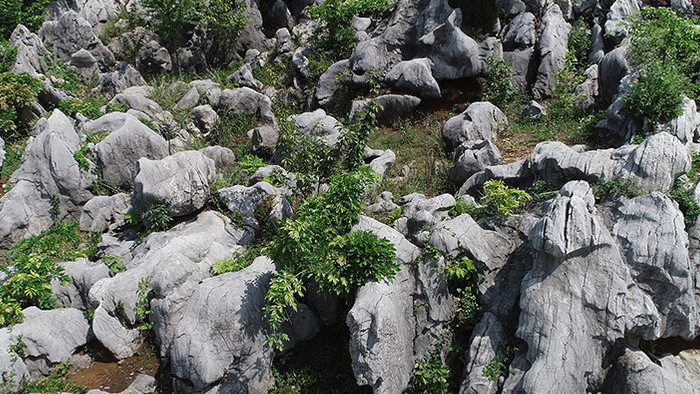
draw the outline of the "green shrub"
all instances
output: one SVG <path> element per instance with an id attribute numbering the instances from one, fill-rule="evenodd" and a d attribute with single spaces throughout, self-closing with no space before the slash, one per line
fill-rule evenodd
<path id="1" fill-rule="evenodd" d="M 119 273 L 126 271 L 126 267 L 121 256 L 114 255 L 106 255 L 101 259 L 102 263 L 106 265 L 109 268 L 110 276 L 114 276 Z"/>
<path id="2" fill-rule="evenodd" d="M 65 378 L 65 371 L 63 374 L 55 372 L 48 377 L 36 383 L 28 382 L 24 387 L 24 393 L 36 393 L 40 394 L 45 393 L 47 394 L 60 393 L 85 394 L 88 390 L 84 387 L 76 384 Z"/>
<path id="3" fill-rule="evenodd" d="M 497 381 L 499 377 L 503 375 L 507 370 L 509 364 L 511 360 L 508 355 L 496 355 L 492 360 L 492 361 L 487 364 L 482 371 L 482 375 L 488 379 L 492 381 Z"/>
<path id="4" fill-rule="evenodd" d="M 697 86 L 692 82 L 696 80 L 700 61 L 700 33 L 691 20 L 679 17 L 669 9 L 644 7 L 641 13 L 629 21 L 629 34 L 632 46 L 631 54 L 633 64 L 640 73 L 639 79 L 632 87 L 632 93 L 624 99 L 632 117 L 641 122 L 647 120 L 653 123 L 664 122 L 674 118 L 680 114 L 683 96 L 697 98 Z"/>
<path id="5" fill-rule="evenodd" d="M 49 70 L 44 74 L 48 77 L 53 77 L 55 81 L 53 84 L 54 87 L 76 94 L 78 94 L 81 88 L 87 88 L 81 81 L 77 73 L 74 69 L 67 66 L 55 56 L 54 59 L 45 59 L 50 66 Z"/>
<path id="6" fill-rule="evenodd" d="M 686 225 L 691 225 L 700 214 L 700 206 L 696 201 L 693 189 L 684 185 L 680 180 L 676 180 L 673 186 L 668 191 L 668 196 L 678 203 L 680 209 L 683 214 Z"/>
<path id="7" fill-rule="evenodd" d="M 577 98 L 573 94 L 576 87 L 585 80 L 578 70 L 578 62 L 573 52 L 568 50 L 565 59 L 565 65 L 563 69 L 556 74 L 556 83 L 549 103 L 548 110 L 550 119 L 554 121 L 560 121 L 580 118 L 579 114 L 575 111 L 573 105 Z"/>
<path id="8" fill-rule="evenodd" d="M 588 56 L 592 49 L 591 32 L 586 22 L 585 18 L 578 18 L 573 25 L 569 37 L 568 48 L 579 64 L 583 65 L 587 64 Z"/>
<path id="9" fill-rule="evenodd" d="M 475 220 L 485 216 L 499 216 L 508 217 L 515 213 L 522 207 L 525 202 L 531 200 L 531 196 L 526 192 L 522 190 L 508 187 L 500 180 L 491 180 L 485 182 L 483 186 L 484 194 L 480 200 L 481 207 L 478 207 L 473 204 L 461 203 L 458 211 L 455 212 L 469 213 Z"/>
<path id="10" fill-rule="evenodd" d="M 12 32 L 18 24 L 23 24 L 30 30 L 34 32 L 38 31 L 42 24 L 46 15 L 45 8 L 52 0 L 3 0 L 0 3 L 0 15 L 3 15 L 0 19 L 0 39 L 9 39 Z"/>
<path id="11" fill-rule="evenodd" d="M 450 377 L 450 369 L 441 360 L 439 352 L 434 351 L 429 353 L 421 360 L 415 363 L 408 386 L 408 393 L 413 394 L 447 394 L 451 393 L 448 381 Z"/>
<path id="12" fill-rule="evenodd" d="M 195 0 L 142 0 L 143 5 L 159 23 L 155 26 L 156 32 L 171 43 L 176 43 L 179 38 L 187 36 L 197 24 L 202 23 L 207 30 L 224 42 L 230 42 L 238 37 L 249 19 L 246 10 L 246 3 L 239 0 L 212 0 L 208 2 L 203 2 Z"/>
<path id="13" fill-rule="evenodd" d="M 225 111 L 220 116 L 219 120 L 215 123 L 211 132 L 207 137 L 209 143 L 229 148 L 233 150 L 237 157 L 243 157 L 252 153 L 252 145 L 250 140 L 247 136 L 248 131 L 256 127 L 256 122 L 253 116 L 244 114 L 235 114 Z"/>
<path id="14" fill-rule="evenodd" d="M 169 212 L 170 208 L 170 203 L 166 200 L 160 200 L 160 201 L 153 203 L 149 209 L 140 216 L 147 233 L 165 231 L 169 229 L 173 223 L 173 219 Z"/>
<path id="15" fill-rule="evenodd" d="M 14 63 L 16 59 L 17 52 L 17 48 L 10 46 L 9 42 L 0 38 L 0 73 L 8 72 Z"/>
<path id="16" fill-rule="evenodd" d="M 143 330 L 150 330 L 153 326 L 154 322 L 149 319 L 153 312 L 150 308 L 150 303 L 154 296 L 153 292 L 150 288 L 151 280 L 149 276 L 141 278 L 138 284 L 137 294 L 138 298 L 135 307 L 134 312 L 136 316 L 142 323 L 136 329 Z"/>
<path id="17" fill-rule="evenodd" d="M 16 74 L 7 72 L 5 73 L 0 73 L 0 131 L 3 137 L 5 138 L 18 131 L 18 126 L 25 126 L 17 124 L 17 111 L 37 101 L 38 95 L 44 88 L 43 83 L 37 79 L 26 73 Z"/>
<path id="18" fill-rule="evenodd" d="M 70 281 L 57 261 L 73 260 L 78 257 L 92 257 L 96 252 L 96 245 L 99 240 L 96 236 L 86 237 L 85 233 L 80 233 L 78 222 L 58 223 L 42 233 L 20 241 L 11 247 L 5 258 L 6 262 L 10 264 L 12 269 L 0 266 L 0 270 L 9 275 L 9 279 L 0 286 L 0 327 L 18 323 L 23 319 L 22 309 L 32 305 L 44 309 L 51 309 L 55 307 L 55 301 L 52 296 L 52 287 L 50 283 L 53 278 L 58 278 L 63 285 Z"/>
<path id="19" fill-rule="evenodd" d="M 496 55 L 492 55 L 487 58 L 486 79 L 483 88 L 483 96 L 485 100 L 489 101 L 500 108 L 504 108 L 515 96 L 515 91 L 512 85 L 511 76 L 511 69 L 507 62 L 502 58 Z"/>
<path id="20" fill-rule="evenodd" d="M 250 247 L 243 253 L 236 253 L 233 257 L 217 261 L 212 266 L 213 275 L 218 275 L 230 272 L 237 272 L 251 265 L 257 256 L 260 250 L 260 248 Z"/>
<path id="21" fill-rule="evenodd" d="M 253 175 L 258 169 L 265 166 L 264 161 L 260 158 L 256 156 L 252 155 L 247 155 L 242 158 L 239 162 L 240 170 L 245 174 L 249 175 Z"/>
<path id="22" fill-rule="evenodd" d="M 96 99 L 89 99 L 83 100 L 76 98 L 69 98 L 71 99 L 64 100 L 59 103 L 59 109 L 67 115 L 73 117 L 78 113 L 80 113 L 90 119 L 98 119 L 102 114 L 100 109 L 103 104 L 102 100 Z"/>
<path id="23" fill-rule="evenodd" d="M 297 218 L 284 223 L 264 252 L 282 268 L 271 281 L 265 308 L 273 331 L 277 331 L 282 322 L 287 319 L 286 311 L 288 307 L 296 308 L 295 297 L 303 295 L 302 278 L 312 278 L 322 291 L 338 294 L 345 294 L 369 280 L 392 279 L 399 268 L 395 261 L 395 250 L 391 243 L 368 232 L 360 231 L 349 233 L 352 226 L 358 222 L 366 186 L 373 182 L 374 177 L 368 168 L 356 172 L 346 173 L 333 178 L 328 191 L 320 197 L 309 197 L 298 209 Z M 274 333 L 268 336 L 268 344 L 280 349 L 286 337 L 283 333 Z"/>

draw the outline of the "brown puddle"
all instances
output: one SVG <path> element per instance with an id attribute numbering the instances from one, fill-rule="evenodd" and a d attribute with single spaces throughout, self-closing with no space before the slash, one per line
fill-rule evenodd
<path id="1" fill-rule="evenodd" d="M 89 390 L 94 389 L 98 389 L 109 392 L 120 392 L 126 389 L 136 378 L 140 374 L 155 376 L 159 368 L 159 360 L 156 354 L 145 344 L 136 350 L 135 355 L 120 362 L 112 361 L 95 361 L 89 367 L 68 375 L 67 379 L 77 384 L 85 387 Z"/>

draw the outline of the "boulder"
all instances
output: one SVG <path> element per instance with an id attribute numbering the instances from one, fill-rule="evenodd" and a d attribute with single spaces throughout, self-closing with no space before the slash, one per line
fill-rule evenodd
<path id="1" fill-rule="evenodd" d="M 142 73 L 157 73 L 165 71 L 168 72 L 172 70 L 172 60 L 169 52 L 166 48 L 162 46 L 156 41 L 152 40 L 147 44 L 139 54 L 136 60 L 136 68 Z"/>
<path id="2" fill-rule="evenodd" d="M 291 28 L 294 24 L 294 19 L 290 11 L 285 3 L 281 0 L 276 0 L 270 9 L 264 21 L 267 26 L 272 30 L 276 30 L 280 28 Z"/>
<path id="3" fill-rule="evenodd" d="M 699 125 L 700 127 L 700 114 L 698 114 L 695 101 L 688 98 L 684 97 L 681 107 L 683 112 L 677 117 L 658 127 L 658 131 L 664 131 L 676 137 L 685 145 L 691 144 L 694 140 Z"/>
<path id="4" fill-rule="evenodd" d="M 44 43 L 50 44 L 53 48 L 55 54 L 64 62 L 69 62 L 72 55 L 81 49 L 86 49 L 93 55 L 101 71 L 107 71 L 115 65 L 114 54 L 97 38 L 92 29 L 92 25 L 80 16 L 74 11 L 69 11 L 64 14 L 56 21 L 46 21 L 39 31 L 39 35 Z"/>
<path id="5" fill-rule="evenodd" d="M 550 97 L 556 84 L 556 76 L 565 66 L 565 59 L 568 48 L 568 39 L 571 27 L 565 20 L 561 11 L 558 5 L 554 4 L 548 7 L 542 19 L 542 25 L 539 38 L 536 45 L 540 55 L 540 63 L 537 73 L 537 79 L 533 88 L 533 93 L 538 97 Z"/>
<path id="6" fill-rule="evenodd" d="M 80 227 L 81 231 L 94 232 L 102 233 L 113 223 L 121 219 L 128 210 L 130 206 L 130 196 L 124 193 L 120 193 L 110 196 L 96 196 L 91 199 L 84 205 L 80 218 Z"/>
<path id="7" fill-rule="evenodd" d="M 503 50 L 508 51 L 518 49 L 522 49 L 534 47 L 536 39 L 535 16 L 529 12 L 524 12 L 514 17 L 509 24 L 505 26 L 501 34 L 502 38 Z"/>
<path id="8" fill-rule="evenodd" d="M 18 74 L 24 72 L 36 77 L 47 72 L 50 65 L 46 63 L 46 59 L 50 59 L 52 55 L 45 47 L 40 38 L 35 34 L 31 32 L 23 25 L 19 24 L 15 28 L 10 37 L 9 41 L 11 46 L 17 49 L 16 59 L 10 70 L 12 72 Z"/>
<path id="9" fill-rule="evenodd" d="M 255 216 L 255 212 L 258 207 L 274 197 L 282 194 L 283 190 L 275 187 L 266 182 L 262 181 L 249 187 L 238 185 L 218 190 L 219 196 L 228 209 L 233 212 L 240 212 L 242 216 L 242 221 L 241 225 L 246 232 L 248 237 L 253 236 L 258 229 L 259 223 Z"/>
<path id="10" fill-rule="evenodd" d="M 489 140 L 494 134 L 498 127 L 507 124 L 507 118 L 503 112 L 497 107 L 489 102 L 476 102 L 471 104 L 464 112 L 447 120 L 442 128 L 442 137 L 450 151 L 455 149 L 463 142 L 477 140 Z"/>
<path id="11" fill-rule="evenodd" d="M 225 147 L 217 146 L 208 146 L 199 150 L 202 154 L 214 161 L 216 169 L 219 174 L 225 173 L 229 171 L 237 164 L 235 155 L 231 149 Z"/>
<path id="12" fill-rule="evenodd" d="M 456 11 L 451 13 L 445 22 L 419 39 L 420 44 L 431 49 L 427 54 L 433 63 L 432 73 L 437 81 L 450 80 L 475 76 L 481 74 L 485 69 L 485 61 L 480 57 L 479 44 L 461 30 L 461 13 Z"/>
<path id="13" fill-rule="evenodd" d="M 0 198 L 0 249 L 4 249 L 23 238 L 37 234 L 51 226 L 55 221 L 67 217 L 78 219 L 82 205 L 93 196 L 87 189 L 91 182 L 84 178 L 73 155 L 80 149 L 81 141 L 69 118 L 58 110 L 54 111 L 48 119 L 41 119 L 34 128 L 33 135 L 28 142 L 20 165 L 8 181 L 15 186 Z"/>
<path id="14" fill-rule="evenodd" d="M 169 215 L 175 217 L 187 215 L 195 212 L 203 207 L 209 199 L 209 185 L 216 179 L 216 170 L 214 161 L 197 151 L 182 151 L 158 160 L 151 160 L 143 157 L 137 161 L 134 171 L 132 205 L 137 212 L 145 212 L 154 204 L 162 200 L 167 201 L 169 205 Z"/>
<path id="15" fill-rule="evenodd" d="M 600 62 L 599 67 L 599 92 L 604 105 L 609 105 L 615 100 L 620 82 L 626 75 L 630 73 L 630 67 L 626 58 L 629 49 L 625 46 L 621 46 L 612 50 L 605 55 Z"/>
<path id="16" fill-rule="evenodd" d="M 326 114 L 326 112 L 322 109 L 318 109 L 312 112 L 307 112 L 296 115 L 292 115 L 288 120 L 294 122 L 302 133 L 318 137 L 328 146 L 334 146 L 337 142 L 342 130 L 342 124 L 332 116 Z"/>
<path id="17" fill-rule="evenodd" d="M 80 347 L 88 343 L 92 336 L 89 323 L 80 310 L 69 308 L 43 311 L 35 307 L 29 307 L 23 311 L 25 318 L 23 323 L 13 326 L 12 334 L 15 339 L 20 337 L 26 345 L 24 351 L 26 356 L 34 358 L 45 358 L 52 365 L 67 361 L 72 354 Z"/>
<path id="18" fill-rule="evenodd" d="M 460 186 L 470 177 L 474 174 L 485 169 L 486 167 L 494 165 L 501 164 L 502 161 L 500 153 L 496 145 L 489 140 L 478 140 L 471 142 L 465 142 L 459 147 L 455 153 L 455 163 L 450 175 L 451 182 L 456 186 Z"/>
<path id="19" fill-rule="evenodd" d="M 232 114 L 245 114 L 254 116 L 261 124 L 275 125 L 276 121 L 272 110 L 272 106 L 270 98 L 247 87 L 235 89 L 226 89 L 222 91 L 216 103 L 210 100 L 210 104 L 218 111 L 228 111 Z"/>
<path id="20" fill-rule="evenodd" d="M 267 158 L 271 158 L 274 154 L 277 143 L 279 139 L 279 133 L 275 127 L 267 125 L 264 125 L 253 129 L 251 139 L 253 147 L 253 154 L 260 157 Z"/>
<path id="21" fill-rule="evenodd" d="M 16 337 L 13 336 L 8 328 L 0 328 L 0 393 L 10 393 L 21 392 L 24 382 L 29 379 L 29 372 L 26 366 L 22 361 L 21 357 L 13 350 L 17 344 Z"/>
<path id="22" fill-rule="evenodd" d="M 85 49 L 80 49 L 80 50 L 71 55 L 69 64 L 74 68 L 80 78 L 84 83 L 89 81 L 99 72 L 97 61 L 91 53 Z"/>
<path id="23" fill-rule="evenodd" d="M 641 9 L 642 4 L 641 1 L 635 0 L 615 0 L 609 8 L 604 26 L 605 34 L 610 47 L 615 47 L 627 36 L 627 27 L 624 20 L 629 16 L 638 13 Z"/>
<path id="24" fill-rule="evenodd" d="M 84 310 L 92 309 L 91 307 L 88 295 L 91 288 L 97 281 L 110 276 L 110 270 L 107 265 L 100 262 L 92 262 L 84 258 L 80 258 L 75 261 L 59 263 L 64 270 L 64 272 L 70 279 L 70 283 L 66 284 L 62 284 L 59 278 L 54 278 L 51 282 L 53 289 L 53 296 L 56 300 L 59 307 L 64 308 L 74 308 Z"/>
<path id="25" fill-rule="evenodd" d="M 169 352 L 181 314 L 181 309 L 200 281 L 210 276 L 210 267 L 216 261 L 231 257 L 234 252 L 240 250 L 239 242 L 244 233 L 232 227 L 230 219 L 214 211 L 207 211 L 199 214 L 196 219 L 182 223 L 165 232 L 152 233 L 133 249 L 132 256 L 125 271 L 113 277 L 100 280 L 90 289 L 89 296 L 94 305 L 98 305 L 95 315 L 95 322 L 100 310 L 103 329 L 99 330 L 93 325 L 97 339 L 117 357 L 121 359 L 131 355 L 140 338 L 140 330 L 129 330 L 122 325 L 119 319 L 123 319 L 132 328 L 144 321 L 145 316 L 136 315 L 135 308 L 139 300 L 139 283 L 145 279 L 154 297 L 149 304 L 153 313 L 148 319 L 155 324 L 153 328 L 163 356 Z"/>
<path id="26" fill-rule="evenodd" d="M 261 90 L 263 86 L 261 82 L 255 79 L 252 72 L 251 66 L 248 64 L 244 64 L 238 70 L 228 77 L 228 80 L 235 85 L 239 87 L 247 87 L 253 89 Z"/>
<path id="27" fill-rule="evenodd" d="M 611 391 L 627 394 L 643 392 L 656 393 L 679 393 L 698 394 L 700 390 L 693 386 L 682 376 L 669 369 L 659 365 L 653 361 L 641 350 L 626 348 L 619 357 L 615 359 L 605 378 L 603 390 Z"/>
<path id="28" fill-rule="evenodd" d="M 191 113 L 194 119 L 194 124 L 203 134 L 207 134 L 213 130 L 214 126 L 219 119 L 219 115 L 217 113 L 209 104 L 205 104 L 196 107 L 192 109 Z"/>
<path id="29" fill-rule="evenodd" d="M 168 155 L 168 145 L 164 138 L 156 133 L 133 116 L 123 113 L 114 112 L 105 115 L 94 121 L 86 122 L 84 126 L 85 132 L 94 133 L 112 131 L 107 137 L 95 146 L 95 150 L 98 168 L 102 171 L 103 180 L 112 187 L 130 190 L 132 186 L 132 173 L 135 163 L 141 158 L 156 160 L 163 158 Z"/>
<path id="30" fill-rule="evenodd" d="M 346 75 L 349 70 L 349 60 L 342 60 L 330 66 L 320 77 L 314 95 L 315 99 L 319 106 L 326 108 L 333 107 L 338 101 L 344 89 L 344 82 L 348 80 Z"/>
<path id="31" fill-rule="evenodd" d="M 185 93 L 175 106 L 174 109 L 191 109 L 197 106 L 200 100 L 200 96 L 196 88 L 193 87 Z"/>
<path id="32" fill-rule="evenodd" d="M 269 281 L 275 271 L 274 263 L 266 257 L 259 257 L 249 267 L 237 272 L 227 273 L 204 281 L 196 287 L 190 298 L 182 307 L 182 315 L 178 322 L 170 355 L 171 371 L 176 380 L 176 386 L 180 392 L 203 393 L 212 390 L 220 392 L 260 393 L 268 391 L 273 386 L 272 363 L 274 355 L 273 349 L 264 343 L 268 330 L 263 311 Z"/>
<path id="33" fill-rule="evenodd" d="M 599 96 L 599 78 L 598 65 L 593 64 L 584 71 L 585 80 L 575 88 L 572 97 L 574 99 L 573 106 L 575 110 L 585 113 L 593 109 Z"/>
<path id="34" fill-rule="evenodd" d="M 447 217 L 448 212 L 456 203 L 454 197 L 449 194 L 444 194 L 431 198 L 427 199 L 421 194 L 414 193 L 410 195 L 402 197 L 399 203 L 403 205 L 403 214 L 407 219 L 407 223 L 409 234 L 414 234 L 420 231 L 424 228 L 432 228 L 438 223 Z"/>
<path id="35" fill-rule="evenodd" d="M 428 58 L 422 58 L 399 62 L 385 75 L 385 83 L 393 89 L 426 99 L 436 99 L 441 97 L 440 86 L 431 73 L 432 61 Z"/>
<path id="36" fill-rule="evenodd" d="M 359 223 L 353 227 L 353 231 L 371 231 L 379 237 L 392 242 L 396 249 L 397 262 L 401 265 L 401 269 L 393 280 L 383 280 L 379 282 L 368 282 L 357 291 L 355 302 L 346 319 L 351 334 L 350 347 L 352 366 L 358 385 L 371 385 L 375 393 L 401 393 L 407 388 L 414 362 L 413 341 L 415 334 L 415 322 L 412 315 L 405 312 L 413 309 L 412 294 L 415 290 L 415 281 L 410 272 L 409 264 L 420 256 L 419 248 L 407 241 L 399 232 L 370 218 L 361 217 Z"/>
<path id="37" fill-rule="evenodd" d="M 114 72 L 100 74 L 97 89 L 108 97 L 110 98 L 130 87 L 135 86 L 143 86 L 147 84 L 141 75 L 134 66 L 126 62 L 120 62 Z"/>
<path id="38" fill-rule="evenodd" d="M 147 116 L 144 117 L 163 123 L 170 121 L 172 117 L 170 113 L 163 110 L 161 106 L 156 102 L 149 98 L 150 92 L 150 87 L 135 86 L 126 89 L 121 93 L 117 94 L 109 103 L 116 102 L 124 105 L 129 109 L 137 111 Z"/>
<path id="39" fill-rule="evenodd" d="M 413 113 L 415 109 L 420 105 L 421 99 L 417 97 L 409 95 L 385 94 L 372 99 L 353 100 L 349 117 L 352 119 L 358 115 L 375 99 L 380 108 L 377 114 L 377 120 L 381 123 L 389 123 L 398 118 L 405 117 Z"/>
<path id="40" fill-rule="evenodd" d="M 518 92 L 523 93 L 527 93 L 537 77 L 537 69 L 536 58 L 534 57 L 535 49 L 533 48 L 527 48 L 525 49 L 510 51 L 504 51 L 503 58 L 509 65 L 511 69 L 511 82 L 514 89 Z"/>

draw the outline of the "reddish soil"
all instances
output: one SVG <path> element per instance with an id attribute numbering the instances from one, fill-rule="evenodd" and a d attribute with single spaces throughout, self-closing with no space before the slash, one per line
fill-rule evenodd
<path id="1" fill-rule="evenodd" d="M 120 362 L 112 361 L 95 361 L 90 367 L 80 370 L 73 374 L 66 376 L 71 381 L 89 389 L 98 389 L 109 392 L 120 392 L 126 389 L 135 379 L 140 374 L 146 374 L 155 377 L 159 367 L 159 361 L 157 356 L 145 345 L 143 345 L 136 351 L 135 355 Z"/>

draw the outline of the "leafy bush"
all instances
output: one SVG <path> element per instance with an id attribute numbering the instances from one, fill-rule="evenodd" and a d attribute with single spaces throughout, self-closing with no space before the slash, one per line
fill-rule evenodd
<path id="1" fill-rule="evenodd" d="M 61 393 L 84 394 L 88 391 L 85 387 L 78 385 L 72 382 L 65 377 L 65 371 L 63 372 L 54 372 L 49 377 L 45 378 L 40 381 L 35 383 L 29 381 L 24 387 L 24 393 L 37 393 L 39 394 L 44 393 Z"/>
<path id="2" fill-rule="evenodd" d="M 30 30 L 36 32 L 41 26 L 46 15 L 45 11 L 46 7 L 52 0 L 3 0 L 0 4 L 0 15 L 3 15 L 0 19 L 0 39 L 8 39 L 15 28 L 18 24 L 23 24 Z"/>
<path id="3" fill-rule="evenodd" d="M 641 13 L 629 23 L 629 34 L 632 46 L 631 54 L 633 63 L 640 72 L 639 80 L 632 86 L 632 93 L 624 99 L 631 114 L 639 121 L 646 119 L 654 123 L 667 121 L 679 115 L 683 96 L 687 95 L 691 98 L 697 98 L 697 87 L 693 82 L 697 78 L 698 68 L 700 64 L 700 33 L 691 20 L 679 17 L 669 9 L 644 7 Z"/>
<path id="4" fill-rule="evenodd" d="M 160 22 L 155 28 L 158 33 L 171 43 L 175 43 L 179 37 L 188 35 L 197 23 L 202 23 L 207 30 L 224 42 L 230 42 L 239 36 L 249 19 L 246 13 L 246 3 L 240 0 L 212 0 L 205 2 L 194 0 L 142 0 L 142 4 L 148 9 L 152 16 Z"/>
<path id="5" fill-rule="evenodd" d="M 286 308 L 296 306 L 295 297 L 303 294 L 302 278 L 312 278 L 321 290 L 337 294 L 345 294 L 369 280 L 392 279 L 399 268 L 395 261 L 395 250 L 391 243 L 371 233 L 360 231 L 349 233 L 352 226 L 357 223 L 365 188 L 374 178 L 369 168 L 357 171 L 340 175 L 332 179 L 329 190 L 320 197 L 310 197 L 298 209 L 297 218 L 284 223 L 266 249 L 265 253 L 281 267 L 279 272 L 271 281 L 265 311 L 275 332 L 286 318 Z M 268 336 L 268 344 L 280 348 L 286 337 L 282 332 Z"/>
<path id="6" fill-rule="evenodd" d="M 5 73 L 0 73 L 0 131 L 5 138 L 12 133 L 16 132 L 18 128 L 17 121 L 17 111 L 24 107 L 28 106 L 37 101 L 38 95 L 44 88 L 43 83 L 37 79 L 26 73 L 16 74 L 7 72 Z"/>
<path id="7" fill-rule="evenodd" d="M 438 352 L 433 351 L 429 353 L 421 360 L 415 363 L 409 383 L 408 392 L 412 394 L 447 394 L 451 392 L 448 381 L 450 374 L 448 366 L 443 363 Z"/>
<path id="8" fill-rule="evenodd" d="M 265 164 L 262 159 L 256 156 L 252 155 L 245 155 L 242 160 L 239 161 L 240 170 L 245 174 L 250 175 L 254 174 L 258 169 L 265 166 Z"/>
<path id="9" fill-rule="evenodd" d="M 141 220 L 148 234 L 149 233 L 168 230 L 172 224 L 173 219 L 169 212 L 170 208 L 169 202 L 165 200 L 161 200 L 151 205 L 151 206 L 148 210 L 141 215 Z"/>
<path id="10" fill-rule="evenodd" d="M 97 119 L 102 115 L 100 108 L 103 104 L 101 100 L 95 99 L 89 99 L 83 100 L 76 98 L 69 98 L 71 99 L 64 100 L 59 103 L 59 109 L 67 115 L 73 117 L 78 113 L 80 113 L 90 119 Z"/>
<path id="11" fill-rule="evenodd" d="M 150 316 L 153 312 L 150 308 L 150 302 L 154 296 L 153 291 L 150 289 L 151 279 L 149 276 L 141 278 L 138 284 L 137 294 L 138 298 L 135 307 L 134 312 L 137 318 L 141 320 L 141 324 L 136 328 L 140 330 L 150 330 L 153 326 L 154 322 L 150 320 Z"/>
<path id="12" fill-rule="evenodd" d="M 573 105 L 577 98 L 573 94 L 577 86 L 583 81 L 583 77 L 578 71 L 578 62 L 573 52 L 568 50 L 565 59 L 565 65 L 563 69 L 556 74 L 557 81 L 554 88 L 549 104 L 548 109 L 550 118 L 555 121 L 560 121 L 568 119 L 579 118 L 581 114 L 577 114 L 574 109 Z"/>
<path id="13" fill-rule="evenodd" d="M 691 225 L 700 214 L 700 206 L 696 201 L 693 189 L 684 185 L 680 180 L 676 180 L 673 186 L 669 189 L 668 194 L 672 199 L 678 203 L 680 209 L 683 214 L 686 225 Z"/>
<path id="14" fill-rule="evenodd" d="M 591 32 L 586 22 L 585 18 L 579 18 L 573 24 L 569 38 L 568 48 L 579 64 L 583 65 L 587 63 L 588 56 L 592 49 Z"/>
<path id="15" fill-rule="evenodd" d="M 260 251 L 260 247 L 250 247 L 243 253 L 236 253 L 233 257 L 217 261 L 212 266 L 213 275 L 218 275 L 230 272 L 237 272 L 251 265 Z"/>
<path id="16" fill-rule="evenodd" d="M 0 39 L 0 73 L 8 72 L 14 63 L 16 59 L 17 52 L 17 48 L 10 46 L 9 42 L 5 40 Z"/>
<path id="17" fill-rule="evenodd" d="M 496 355 L 492 360 L 492 361 L 487 364 L 482 371 L 482 375 L 488 379 L 492 381 L 497 381 L 499 377 L 503 375 L 507 370 L 509 364 L 511 360 L 508 355 Z"/>
<path id="18" fill-rule="evenodd" d="M 12 268 L 0 267 L 0 271 L 7 273 L 10 278 L 0 286 L 0 327 L 18 323 L 23 319 L 21 310 L 29 306 L 37 306 L 43 309 L 51 309 L 55 307 L 55 301 L 52 296 L 51 280 L 58 277 L 63 285 L 70 281 L 56 261 L 73 260 L 78 257 L 92 257 L 96 252 L 96 245 L 99 240 L 94 236 L 87 237 L 79 231 L 78 222 L 58 223 L 42 233 L 20 241 L 13 246 L 4 258 L 11 264 Z"/>
<path id="19" fill-rule="evenodd" d="M 526 201 L 530 201 L 531 197 L 528 193 L 522 190 L 508 187 L 500 180 L 491 180 L 485 182 L 483 186 L 484 194 L 480 200 L 481 207 L 473 204 L 461 203 L 453 208 L 454 214 L 468 213 L 476 220 L 486 216 L 495 216 L 499 215 L 507 218 L 518 211 Z"/>
<path id="20" fill-rule="evenodd" d="M 489 101 L 500 108 L 504 108 L 515 96 L 515 91 L 513 88 L 511 78 L 511 69 L 507 62 L 502 58 L 496 55 L 492 55 L 487 58 L 486 79 L 483 88 L 483 96 L 485 100 Z"/>
<path id="21" fill-rule="evenodd" d="M 315 49 L 309 56 L 311 80 L 316 80 L 333 63 L 350 57 L 355 47 L 355 31 L 351 25 L 353 16 L 364 17 L 380 17 L 389 13 L 395 6 L 395 0 L 328 0 L 319 5 L 308 7 L 311 17 L 320 20 L 321 24 L 314 32 L 311 38 L 311 42 Z"/>
<path id="22" fill-rule="evenodd" d="M 102 258 L 101 262 L 109 268 L 110 276 L 114 276 L 119 273 L 126 271 L 126 267 L 121 256 L 113 255 L 106 255 Z"/>

